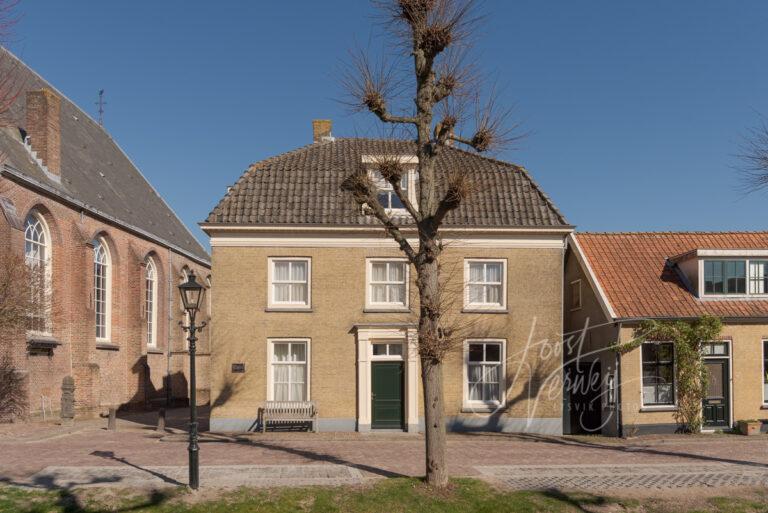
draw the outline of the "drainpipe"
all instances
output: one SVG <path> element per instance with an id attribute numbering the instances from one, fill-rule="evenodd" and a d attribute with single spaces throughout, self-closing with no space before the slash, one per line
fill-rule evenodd
<path id="1" fill-rule="evenodd" d="M 171 407 L 171 345 L 172 341 L 171 336 L 172 332 L 173 310 L 173 303 L 172 299 L 173 289 L 172 264 L 173 253 L 169 248 L 168 253 L 168 270 L 167 274 L 168 288 L 168 299 L 167 329 L 166 352 L 166 371 L 165 382 L 166 404 L 167 409 Z"/>
<path id="2" fill-rule="evenodd" d="M 621 393 L 622 389 L 621 372 L 621 354 L 617 351 L 615 356 L 616 360 L 616 420 L 616 431 L 619 438 L 623 438 L 622 411 L 622 406 Z M 617 342 L 619 342 L 621 332 L 622 324 L 620 321 L 617 326 Z"/>

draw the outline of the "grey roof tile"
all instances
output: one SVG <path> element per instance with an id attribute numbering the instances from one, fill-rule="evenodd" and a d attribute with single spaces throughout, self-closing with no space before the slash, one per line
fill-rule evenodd
<path id="1" fill-rule="evenodd" d="M 204 261 L 209 261 L 209 255 L 187 228 L 106 131 L 70 100 L 57 91 L 61 98 L 60 128 L 61 132 L 61 182 L 50 179 L 30 156 L 17 129 L 7 128 L 0 130 L 0 150 L 7 155 L 9 164 L 23 174 L 53 189 L 57 192 L 86 204 L 124 223 L 149 233 L 159 239 L 177 247 Z M 7 116 L 12 126 L 25 127 L 25 91 L 53 87 L 29 67 L 6 50 L 0 48 L 0 52 L 6 53 L 10 58 L 3 58 L 4 64 L 11 67 L 19 76 L 18 83 L 23 84 L 23 88 Z"/>
<path id="2" fill-rule="evenodd" d="M 213 224 L 288 224 L 375 225 L 379 222 L 371 216 L 363 215 L 349 194 L 341 190 L 342 181 L 359 168 L 363 155 L 415 155 L 417 146 L 411 141 L 350 138 L 339 139 L 313 144 L 252 164 L 208 216 L 207 222 Z M 473 197 L 447 216 L 445 222 L 447 226 L 529 227 L 569 227 L 569 223 L 534 181 L 525 169 L 509 163 L 484 157 L 455 148 L 444 148 L 438 155 L 437 170 L 463 169 L 472 175 L 479 189 Z"/>

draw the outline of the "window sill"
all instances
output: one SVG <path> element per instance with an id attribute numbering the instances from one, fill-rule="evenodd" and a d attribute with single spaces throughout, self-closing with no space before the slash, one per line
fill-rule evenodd
<path id="1" fill-rule="evenodd" d="M 462 309 L 462 313 L 469 313 L 492 314 L 507 314 L 509 313 L 508 309 L 504 308 L 492 308 L 470 307 L 465 307 Z"/>
<path id="2" fill-rule="evenodd" d="M 760 409 L 763 410 L 768 410 L 768 404 L 765 404 L 761 405 Z"/>
<path id="3" fill-rule="evenodd" d="M 363 309 L 363 313 L 411 313 L 410 308 L 404 307 L 394 307 L 390 308 L 382 307 L 367 307 Z"/>
<path id="4" fill-rule="evenodd" d="M 96 349 L 102 350 L 117 351 L 120 349 L 120 346 L 116 344 L 109 342 L 97 342 L 96 345 Z"/>
<path id="5" fill-rule="evenodd" d="M 313 309 L 310 307 L 300 307 L 269 307 L 264 310 L 266 312 L 297 312 L 312 313 Z"/>
<path id="6" fill-rule="evenodd" d="M 645 406 L 641 407 L 639 411 L 642 413 L 645 412 L 674 412 L 678 411 L 677 406 L 673 406 Z"/>
<path id="7" fill-rule="evenodd" d="M 470 404 L 464 404 L 461 409 L 461 413 L 493 413 L 503 409 L 505 405 L 499 404 L 494 405 L 482 404 L 472 405 Z"/>
<path id="8" fill-rule="evenodd" d="M 159 355 L 165 354 L 163 350 L 158 348 L 148 348 L 147 350 L 147 354 L 161 354 Z"/>

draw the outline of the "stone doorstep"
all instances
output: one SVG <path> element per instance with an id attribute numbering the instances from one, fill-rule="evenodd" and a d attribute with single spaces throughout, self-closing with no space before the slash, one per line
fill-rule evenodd
<path id="1" fill-rule="evenodd" d="M 202 487 L 230 488 L 245 487 L 287 487 L 317 485 L 328 486 L 351 485 L 361 484 L 366 480 L 358 469 L 343 465 L 318 463 L 302 465 L 236 465 L 200 466 L 200 481 Z M 51 489 L 59 488 L 104 487 L 125 487 L 148 488 L 186 486 L 189 469 L 185 466 L 156 466 L 140 467 L 128 465 L 104 466 L 74 467 L 55 466 L 47 467 L 25 480 L 13 484 L 21 487 Z"/>

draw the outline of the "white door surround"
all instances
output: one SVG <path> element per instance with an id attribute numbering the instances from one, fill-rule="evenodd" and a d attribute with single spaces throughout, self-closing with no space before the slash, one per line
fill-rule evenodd
<path id="1" fill-rule="evenodd" d="M 357 403 L 358 407 L 357 424 L 357 430 L 362 432 L 371 430 L 371 362 L 383 360 L 402 360 L 405 366 L 404 385 L 404 403 L 406 431 L 411 432 L 418 432 L 419 428 L 418 407 L 418 386 L 419 364 L 416 328 L 411 326 L 361 326 L 356 326 L 357 362 Z M 373 356 L 373 343 L 403 343 L 403 352 L 402 357 L 394 358 L 390 356 Z"/>

